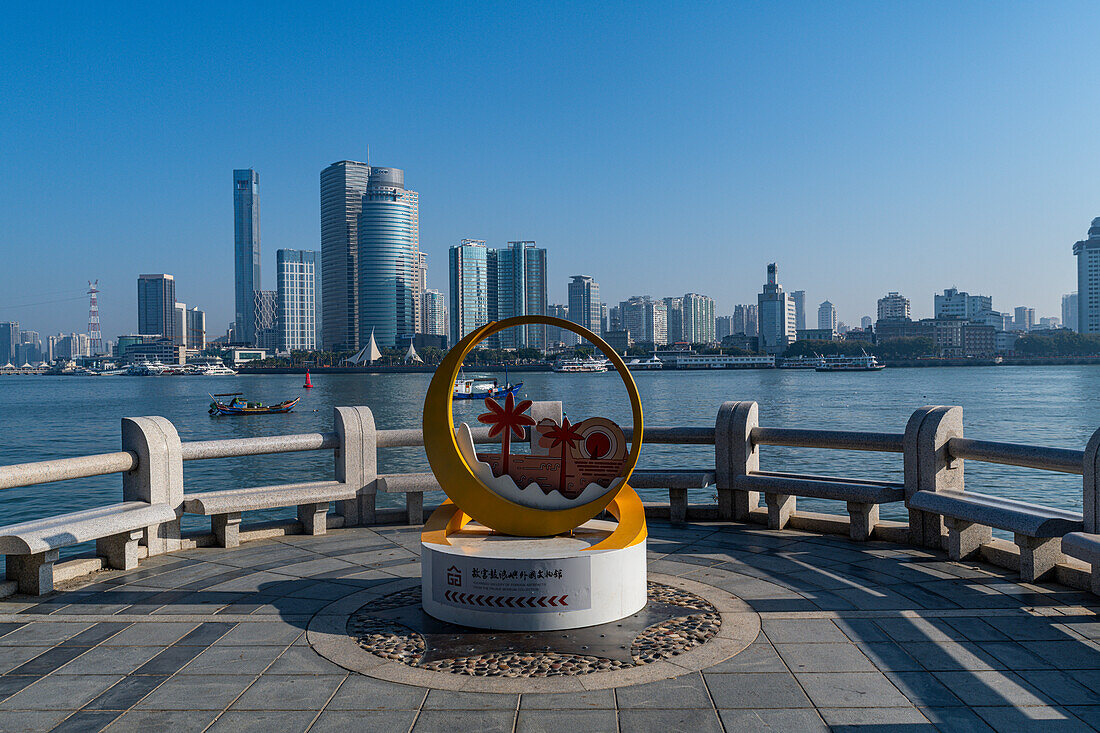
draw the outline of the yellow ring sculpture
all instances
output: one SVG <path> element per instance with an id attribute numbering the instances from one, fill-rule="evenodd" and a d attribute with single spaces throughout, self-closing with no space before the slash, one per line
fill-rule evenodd
<path id="1" fill-rule="evenodd" d="M 471 332 L 451 349 L 435 372 L 425 399 L 423 415 L 423 430 L 426 453 L 433 472 L 449 499 L 429 521 L 425 533 L 439 541 L 466 523 L 463 514 L 496 531 L 515 536 L 540 537 L 566 532 L 586 522 L 608 507 L 618 517 L 621 529 L 590 550 L 637 544 L 646 536 L 643 508 L 640 499 L 628 482 L 640 456 L 643 432 L 643 414 L 637 387 L 622 358 L 602 339 L 587 329 L 566 320 L 547 316 L 520 316 L 490 323 Z M 626 388 L 632 408 L 633 430 L 630 449 L 618 489 L 583 505 L 557 510 L 536 509 L 515 503 L 493 492 L 475 475 L 461 454 L 455 437 L 453 410 L 453 390 L 466 356 L 485 338 L 504 329 L 533 324 L 552 325 L 575 333 L 596 346 L 614 365 Z"/>

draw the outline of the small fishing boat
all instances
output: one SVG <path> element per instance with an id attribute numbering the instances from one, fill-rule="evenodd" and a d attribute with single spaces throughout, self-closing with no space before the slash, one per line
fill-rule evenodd
<path id="1" fill-rule="evenodd" d="M 297 398 L 272 405 L 265 405 L 260 402 L 250 402 L 240 397 L 241 393 L 229 393 L 225 394 L 210 395 L 213 400 L 208 411 L 212 416 L 228 415 L 278 414 L 290 412 L 301 398 Z M 222 402 L 217 398 L 234 397 L 230 402 Z"/>
<path id="2" fill-rule="evenodd" d="M 523 386 L 522 382 L 500 386 L 496 379 L 468 379 L 460 377 L 455 382 L 453 393 L 453 399 L 471 399 L 502 398 L 510 393 L 514 395 Z"/>

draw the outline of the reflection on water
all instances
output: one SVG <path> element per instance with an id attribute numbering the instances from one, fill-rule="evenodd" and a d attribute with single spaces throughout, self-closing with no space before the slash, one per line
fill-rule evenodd
<path id="1" fill-rule="evenodd" d="M 1088 366 L 890 369 L 877 373 L 821 374 L 803 369 L 635 373 L 648 425 L 712 425 L 721 401 L 750 399 L 760 402 L 761 425 L 810 427 L 901 432 L 912 410 L 927 404 L 962 404 L 966 433 L 972 437 L 1080 449 L 1100 423 L 1100 406 L 1094 398 L 1100 386 L 1100 368 Z M 173 421 L 185 441 L 332 430 L 332 408 L 337 405 L 368 405 L 380 428 L 417 428 L 430 374 L 344 375 L 313 375 L 313 390 L 302 390 L 302 375 L 214 377 L 0 377 L 0 465 L 118 450 L 121 416 L 161 415 Z M 310 480 L 332 475 L 332 456 L 327 451 L 185 463 L 187 492 Z M 626 392 L 615 373 L 589 374 L 524 373 L 523 396 L 536 400 L 561 399 L 571 422 L 598 414 L 629 425 L 630 413 Z M 971 461 L 966 466 L 966 488 L 1049 505 L 1081 510 L 1081 477 L 982 464 Z M 5 491 L 3 524 L 121 500 L 121 478 L 109 476 Z M 763 447 L 762 468 L 901 481 L 901 455 Z M 268 403 L 302 395 L 295 412 L 284 415 L 212 418 L 206 412 L 211 392 L 237 392 Z M 702 446 L 648 446 L 643 450 L 641 468 L 713 466 L 713 450 Z M 379 468 L 386 472 L 428 470 L 420 448 L 380 449 Z M 456 420 L 474 422 L 484 406 L 476 401 L 455 403 Z M 799 507 L 844 514 L 843 503 L 799 500 Z M 900 504 L 883 506 L 882 518 L 905 518 Z M 713 501 L 713 490 L 694 491 L 692 501 Z M 266 517 L 290 517 L 294 509 L 256 513 Z M 379 500 L 396 506 L 402 498 L 388 495 Z M 188 526 L 202 526 L 205 520 L 187 516 Z M 651 500 L 662 492 L 643 491 Z"/>

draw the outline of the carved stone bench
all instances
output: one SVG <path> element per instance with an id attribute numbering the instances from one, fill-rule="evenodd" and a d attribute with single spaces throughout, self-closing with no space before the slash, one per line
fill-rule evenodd
<path id="1" fill-rule="evenodd" d="M 97 555 L 104 556 L 110 568 L 129 570 L 137 566 L 139 543 L 147 527 L 177 520 L 174 510 L 166 504 L 151 505 L 145 502 L 133 501 L 0 527 L 0 552 L 6 555 L 6 579 L 17 581 L 19 592 L 34 595 L 41 595 L 52 591 L 54 582 L 53 565 L 58 560 L 60 548 L 95 540 Z"/>

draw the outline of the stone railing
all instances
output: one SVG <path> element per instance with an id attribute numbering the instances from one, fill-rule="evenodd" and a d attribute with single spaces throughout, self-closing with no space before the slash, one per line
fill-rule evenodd
<path id="1" fill-rule="evenodd" d="M 1100 509 L 1096 500 L 1100 430 L 1083 451 L 964 439 L 961 407 L 932 406 L 916 410 L 900 433 L 800 429 L 759 426 L 756 402 L 726 402 L 720 406 L 714 427 L 647 427 L 645 438 L 649 444 L 713 446 L 713 465 L 634 472 L 634 488 L 668 490 L 668 501 L 646 503 L 647 514 L 656 520 L 757 522 L 775 530 L 789 528 L 849 535 L 854 541 L 881 539 L 946 550 L 953 560 L 979 556 L 992 563 L 1018 570 L 1026 581 L 1052 576 L 1074 587 L 1089 587 L 1088 566 L 1062 554 L 1062 536 L 1073 534 L 1074 556 L 1100 565 Z M 7 555 L 7 591 L 48 592 L 54 583 L 105 567 L 128 568 L 147 557 L 201 545 L 237 546 L 240 542 L 291 533 L 323 534 L 332 527 L 394 523 L 420 524 L 425 519 L 424 493 L 441 491 L 432 473 L 382 473 L 378 464 L 378 448 L 423 446 L 420 429 L 379 430 L 368 407 L 337 407 L 332 432 L 236 439 L 182 442 L 172 423 L 161 417 L 124 418 L 122 424 L 122 448 L 120 452 L 0 467 L 0 489 L 118 473 L 124 477 L 121 504 L 0 527 L 0 553 Z M 304 482 L 200 492 L 185 491 L 183 462 L 319 450 L 333 451 L 333 476 Z M 1083 515 L 964 490 L 963 461 L 983 461 L 1081 475 Z M 761 469 L 760 445 L 902 454 L 903 481 L 896 482 Z M 243 512 L 297 506 L 297 521 L 242 525 Z M 797 497 L 845 502 L 848 517 L 796 511 Z M 59 549 L 95 539 L 97 556 L 57 563 Z M 211 517 L 211 531 L 181 533 L 180 518 L 187 513 Z M 909 522 L 881 521 L 878 508 L 885 503 L 904 503 Z M 532 408 L 533 417 L 561 419 L 561 403 L 543 401 Z M 379 507 L 378 494 L 404 494 L 404 509 Z M 689 503 L 690 489 L 710 489 L 718 501 Z M 992 538 L 993 528 L 1012 533 L 1014 543 Z M 481 427 L 474 429 L 475 443 L 493 442 Z"/>

